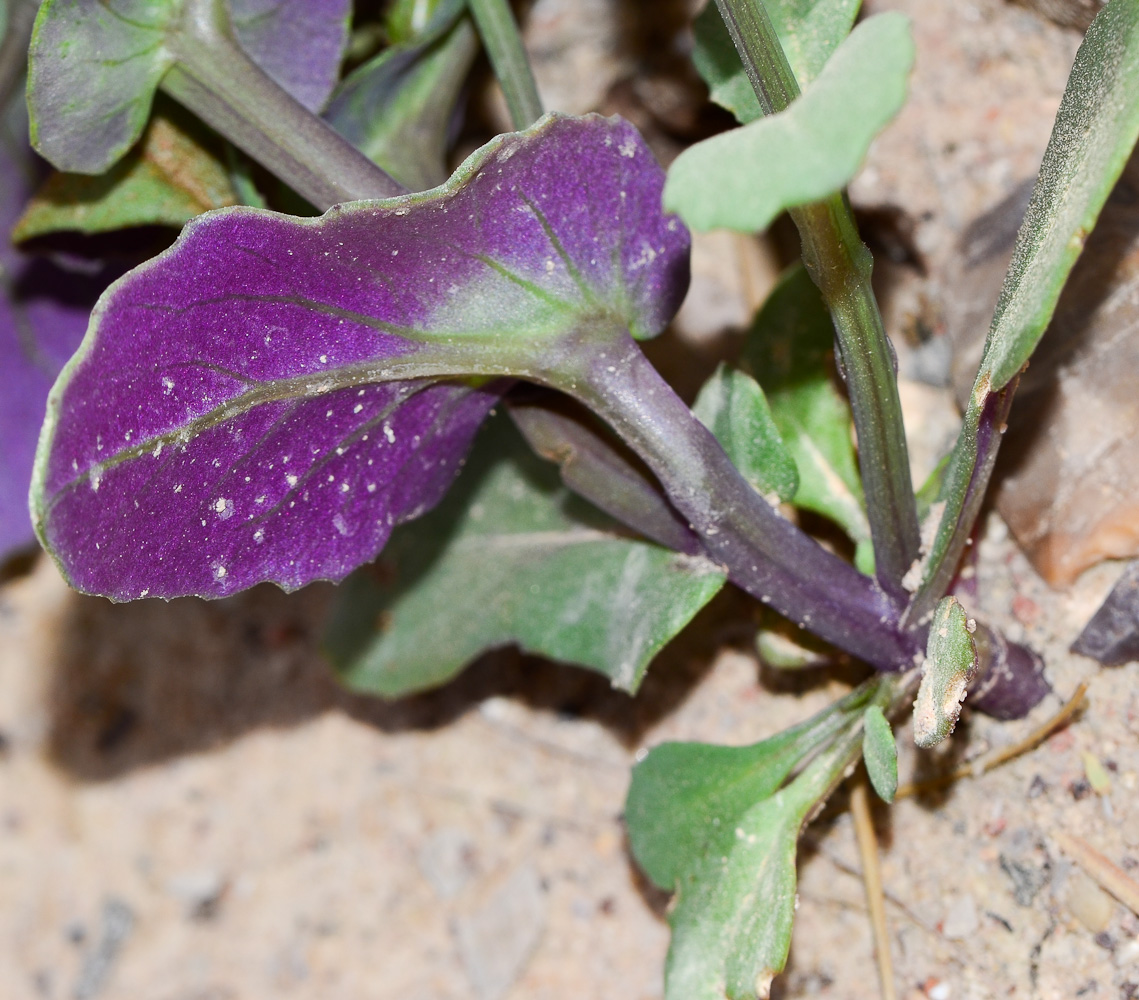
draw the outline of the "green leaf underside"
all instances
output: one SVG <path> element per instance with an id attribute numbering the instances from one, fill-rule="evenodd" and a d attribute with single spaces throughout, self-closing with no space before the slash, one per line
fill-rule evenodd
<path id="1" fill-rule="evenodd" d="M 867 708 L 863 718 L 863 757 L 871 784 L 880 798 L 887 802 L 892 802 L 896 794 L 898 782 L 897 755 L 897 746 L 891 727 L 881 708 L 875 705 Z"/>
<path id="2" fill-rule="evenodd" d="M 634 691 L 653 657 L 721 587 L 725 577 L 712 563 L 614 534 L 615 524 L 561 487 L 556 470 L 532 455 L 506 421 L 498 418 L 484 431 L 460 480 L 437 510 L 395 532 L 377 566 L 358 571 L 340 590 L 325 646 L 344 679 L 354 688 L 391 697 L 445 683 L 481 652 L 509 644 L 607 675 L 616 687 Z"/>
<path id="3" fill-rule="evenodd" d="M 775 425 L 797 468 L 799 484 L 792 500 L 795 506 L 824 515 L 842 527 L 856 543 L 869 543 L 870 533 L 852 436 L 852 420 L 848 403 L 836 387 L 833 371 L 833 323 L 818 290 L 802 267 L 797 264 L 785 274 L 758 314 L 749 332 L 741 359 L 742 368 L 754 376 L 765 393 Z"/>
<path id="4" fill-rule="evenodd" d="M 120 0 L 113 6 L 103 3 L 78 4 L 75 0 L 45 0 L 37 18 L 30 47 L 28 84 L 31 138 L 35 149 L 63 170 L 85 173 L 101 173 L 132 147 L 149 117 L 152 94 L 174 59 L 165 46 L 165 32 L 178 7 L 172 0 Z M 99 38 L 99 51 L 93 51 L 80 39 Z M 99 127 L 74 128 L 74 122 L 99 123 Z"/>
<path id="5" fill-rule="evenodd" d="M 808 721 L 751 747 L 731 748 L 689 743 L 663 744 L 636 766 L 625 810 L 631 848 L 639 864 L 656 884 L 678 891 L 669 916 L 673 936 L 666 969 L 666 1000 L 748 1000 L 767 996 L 770 980 L 786 963 L 795 906 L 795 852 L 801 826 L 849 764 L 848 749 L 841 748 L 860 723 L 867 704 L 881 704 L 875 687 L 862 687 Z M 788 775 L 816 749 L 832 744 L 811 759 L 789 785 L 779 788 Z"/>
<path id="6" fill-rule="evenodd" d="M 860 24 L 835 52 L 820 74 L 785 111 L 763 118 L 694 145 L 679 156 L 670 167 L 663 199 L 667 210 L 677 212 L 692 229 L 726 228 L 744 232 L 763 231 L 781 211 L 817 201 L 841 189 L 855 176 L 875 135 L 893 119 L 905 101 L 914 50 L 907 17 L 896 12 L 875 16 Z"/>
<path id="7" fill-rule="evenodd" d="M 753 1000 L 767 997 L 772 979 L 784 967 L 790 944 L 796 897 L 796 850 L 799 833 L 811 804 L 785 790 L 749 809 L 681 882 L 676 906 L 669 915 L 673 935 L 666 964 L 666 1000 Z"/>
<path id="8" fill-rule="evenodd" d="M 922 597 L 930 604 L 945 588 L 979 504 L 995 448 L 979 449 L 979 429 L 992 393 L 1005 388 L 1026 363 L 1050 321 L 1063 286 L 1103 206 L 1139 138 L 1139 5 L 1132 0 L 1113 0 L 1098 14 L 1077 54 L 993 320 L 963 426 L 948 467 L 940 497 L 947 504 L 926 566 Z"/>
<path id="9" fill-rule="evenodd" d="M 867 694 L 860 689 L 807 720 L 758 743 L 738 748 L 691 742 L 664 743 L 652 749 L 634 769 L 625 812 L 631 847 L 638 864 L 655 884 L 666 889 L 674 889 L 679 878 L 711 844 L 723 836 L 753 805 L 775 793 L 800 760 L 844 726 L 852 710 L 860 714 L 867 702 Z"/>
<path id="10" fill-rule="evenodd" d="M 721 364 L 701 390 L 693 406 L 693 412 L 716 437 L 733 463 L 753 487 L 762 494 L 788 503 L 799 489 L 799 479 L 794 460 L 782 440 L 761 387 L 751 376 L 740 370 Z"/>
<path id="11" fill-rule="evenodd" d="M 104 232 L 134 226 L 155 225 L 180 226 L 204 211 L 238 203 L 229 176 L 202 129 L 178 108 L 165 102 L 152 118 L 141 141 L 103 175 L 53 173 L 37 193 L 13 230 L 13 239 L 19 241 L 59 231 Z"/>
<path id="12" fill-rule="evenodd" d="M 801 87 L 815 79 L 834 50 L 850 30 L 862 0 L 768 0 L 764 5 L 775 27 L 791 67 Z M 712 100 L 733 113 L 740 122 L 747 123 L 762 117 L 763 113 L 727 29 L 714 3 L 709 3 L 694 22 L 695 45 L 693 59 L 699 73 L 709 87 Z"/>
<path id="13" fill-rule="evenodd" d="M 459 17 L 465 5 L 449 0 L 428 12 L 422 3 L 392 12 L 398 23 L 398 35 L 405 40 L 390 47 L 354 71 L 337 88 L 324 115 L 332 125 L 378 165 L 411 190 L 423 190 L 441 183 L 447 175 L 445 160 L 447 141 L 455 106 L 478 49 L 478 41 L 470 21 Z M 422 10 L 425 23 L 416 27 L 416 17 Z"/>
<path id="14" fill-rule="evenodd" d="M 978 663 L 977 649 L 972 635 L 973 625 L 955 596 L 947 596 L 939 602 L 931 623 L 922 678 L 914 709 L 915 742 L 922 747 L 935 746 L 951 734 L 959 717 L 963 700 Z"/>

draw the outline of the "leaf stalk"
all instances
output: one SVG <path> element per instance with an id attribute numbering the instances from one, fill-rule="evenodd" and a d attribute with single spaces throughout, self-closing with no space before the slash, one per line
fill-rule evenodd
<path id="1" fill-rule="evenodd" d="M 223 0 L 187 0 L 179 27 L 168 42 L 178 62 L 165 74 L 160 87 L 234 144 L 270 170 L 321 211 L 341 202 L 366 198 L 382 199 L 406 193 L 402 186 L 283 89 L 249 58 L 233 35 Z"/>
<path id="2" fill-rule="evenodd" d="M 589 352 L 593 362 L 576 378 L 558 370 L 544 373 L 545 382 L 570 394 L 601 416 L 654 473 L 675 507 L 701 539 L 708 554 L 726 567 L 733 582 L 789 619 L 883 671 L 897 671 L 912 666 L 921 649 L 920 639 L 899 625 L 902 607 L 898 599 L 786 520 L 746 482 L 716 440 L 668 385 L 626 332 Z"/>
<path id="3" fill-rule="evenodd" d="M 861 241 L 846 195 L 837 192 L 824 200 L 789 211 L 800 233 L 804 263 L 832 314 L 859 444 L 859 455 L 878 578 L 885 588 L 898 594 L 902 578 L 919 554 L 920 537 L 893 355 L 871 283 L 872 257 Z M 800 91 L 773 24 L 760 0 L 716 0 L 765 115 L 786 109 Z"/>

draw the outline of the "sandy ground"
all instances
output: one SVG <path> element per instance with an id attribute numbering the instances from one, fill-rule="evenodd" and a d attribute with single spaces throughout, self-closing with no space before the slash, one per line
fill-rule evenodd
<path id="1" fill-rule="evenodd" d="M 782 676 L 760 668 L 750 648 L 752 610 L 741 597 L 724 594 L 657 663 L 637 699 L 610 691 L 598 677 L 504 653 L 485 659 L 444 690 L 390 705 L 341 692 L 315 651 L 328 589 L 286 597 L 268 587 L 216 605 L 192 600 L 119 606 L 70 594 L 46 560 L 0 590 L 0 997 L 225 1000 L 265 997 L 520 1000 L 645 1000 L 661 996 L 667 899 L 639 878 L 626 849 L 620 814 L 635 751 L 668 738 L 750 743 L 814 712 L 851 683 L 849 671 Z M 1085 679 L 1089 702 L 1075 723 L 1024 756 L 983 777 L 876 811 L 897 987 L 902 998 L 1127 998 L 1139 995 L 1139 919 L 1096 887 L 1057 845 L 1058 833 L 1078 836 L 1126 871 L 1139 867 L 1139 664 L 1106 670 L 1066 651 L 1120 569 L 1097 567 L 1064 594 L 1048 590 L 990 515 L 974 569 L 975 612 L 1044 652 L 1057 694 L 1018 724 L 969 717 L 945 753 L 917 755 L 901 728 L 903 780 L 922 778 L 1021 739 Z M 917 380 L 931 362 L 915 331 L 952 320 L 952 254 L 963 227 L 1035 170 L 1078 38 L 1031 13 L 998 2 L 870 3 L 912 14 L 920 50 L 911 105 L 876 147 L 852 195 L 897 262 L 879 266 L 889 322 L 899 344 L 915 463 L 926 470 L 955 433 L 950 391 Z M 842 794 L 810 829 L 800 852 L 800 907 L 790 963 L 774 995 L 855 1000 L 879 995 L 853 827 Z M 539 2 L 531 35 L 548 101 L 574 111 L 605 104 L 631 64 L 629 55 L 598 48 L 599 27 L 618 4 Z M 771 277 L 772 246 L 741 254 L 736 239 L 701 239 L 693 298 L 683 318 L 679 353 L 711 351 Z M 572 81 L 591 80 L 587 99 Z"/>

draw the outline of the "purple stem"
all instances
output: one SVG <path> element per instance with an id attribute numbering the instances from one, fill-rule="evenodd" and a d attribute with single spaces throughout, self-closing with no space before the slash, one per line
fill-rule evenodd
<path id="1" fill-rule="evenodd" d="M 604 418 L 656 475 L 672 502 L 700 538 L 709 555 L 725 567 L 734 583 L 794 622 L 882 670 L 895 671 L 911 668 L 922 651 L 921 637 L 899 627 L 902 607 L 870 578 L 830 552 L 780 515 L 743 479 L 712 434 L 694 416 L 646 358 L 632 338 L 626 334 L 597 351 L 580 381 L 555 377 L 552 381 Z"/>

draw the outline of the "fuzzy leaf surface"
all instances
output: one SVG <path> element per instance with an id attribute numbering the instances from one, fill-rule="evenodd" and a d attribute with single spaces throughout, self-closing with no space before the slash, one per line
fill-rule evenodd
<path id="1" fill-rule="evenodd" d="M 556 469 L 534 456 L 504 417 L 487 425 L 458 484 L 434 512 L 396 532 L 376 566 L 362 568 L 341 587 L 324 645 L 345 681 L 356 689 L 392 697 L 444 683 L 483 651 L 507 645 L 596 670 L 624 690 L 635 691 L 652 658 L 723 585 L 723 572 L 707 559 L 682 554 L 614 534 L 615 524 L 560 485 Z"/>
<path id="2" fill-rule="evenodd" d="M 759 492 L 783 502 L 790 501 L 798 492 L 799 480 L 794 460 L 783 442 L 762 389 L 753 377 L 740 370 L 722 364 L 701 389 L 692 411 L 713 433 L 740 472 Z"/>
<path id="3" fill-rule="evenodd" d="M 624 812 L 632 850 L 640 867 L 658 887 L 671 891 L 711 845 L 720 841 L 755 804 L 773 795 L 809 746 L 800 733 L 789 730 L 753 746 L 731 747 L 699 743 L 666 743 L 652 749 L 646 758 L 635 766 Z"/>
<path id="4" fill-rule="evenodd" d="M 920 747 L 934 747 L 952 733 L 960 715 L 961 705 L 978 665 L 978 651 L 972 634 L 975 627 L 956 598 L 947 595 L 939 603 L 931 621 L 921 682 L 914 707 L 914 742 Z"/>
<path id="5" fill-rule="evenodd" d="M 37 463 L 33 501 L 40 537 L 75 587 L 119 599 L 186 594 L 220 597 L 265 579 L 293 589 L 315 579 L 338 579 L 379 552 L 395 524 L 425 512 L 449 486 L 479 424 L 498 396 L 493 376 L 542 378 L 572 363 L 598 363 L 576 340 L 608 331 L 650 336 L 664 328 L 687 288 L 688 234 L 660 211 L 661 170 L 635 129 L 621 119 L 547 117 L 528 131 L 499 137 L 471 156 L 447 184 L 426 194 L 340 206 L 318 219 L 297 219 L 249 208 L 223 209 L 191 221 L 174 247 L 116 283 L 101 300 L 84 343 L 53 390 Z"/>
<path id="6" fill-rule="evenodd" d="M 153 96 L 164 74 L 174 64 L 184 0 L 45 0 L 37 15 L 29 53 L 28 98 L 32 142 L 37 151 L 62 171 L 98 174 L 108 169 L 138 140 L 149 117 Z M 310 110 L 320 110 L 335 84 L 347 35 L 350 0 L 229 0 L 234 34 L 252 60 Z"/>
<path id="7" fill-rule="evenodd" d="M 863 718 L 863 757 L 871 784 L 880 798 L 887 802 L 892 802 L 897 791 L 898 781 L 896 741 L 888 720 L 880 707 L 875 705 L 867 708 Z"/>
<path id="8" fill-rule="evenodd" d="M 819 200 L 843 188 L 858 172 L 873 138 L 891 121 L 905 102 L 914 53 L 908 18 L 893 11 L 873 17 L 860 24 L 836 50 L 819 75 L 786 109 L 689 147 L 671 165 L 665 192 L 666 209 L 677 212 L 695 230 L 726 228 L 743 232 L 763 231 L 781 211 Z"/>
<path id="9" fill-rule="evenodd" d="M 676 905 L 669 914 L 672 936 L 666 966 L 666 1000 L 766 1000 L 773 977 L 783 968 L 788 953 L 795 908 L 797 840 L 806 813 L 801 804 L 784 790 L 750 808 L 712 843 L 698 865 L 681 878 Z"/>
<path id="10" fill-rule="evenodd" d="M 672 937 L 666 968 L 666 1000 L 756 1000 L 767 997 L 771 981 L 786 963 L 795 906 L 795 850 L 802 824 L 845 773 L 858 746 L 856 734 L 867 706 L 884 704 L 879 685 L 866 685 L 804 722 L 751 747 L 731 748 L 689 743 L 662 744 L 635 767 L 625 810 L 631 848 L 640 866 L 658 886 L 677 890 L 669 915 Z M 788 785 L 781 787 L 788 774 L 806 758 L 808 762 Z"/>
<path id="11" fill-rule="evenodd" d="M 834 341 L 833 324 L 822 297 L 804 269 L 798 265 L 786 273 L 754 319 L 740 360 L 743 369 L 753 375 L 765 393 L 776 427 L 798 470 L 798 487 L 791 501 L 797 506 L 820 513 L 839 524 L 855 542 L 868 542 L 870 536 L 857 460 L 852 442 L 852 420 L 848 404 L 836 387 L 833 366 Z"/>
<path id="12" fill-rule="evenodd" d="M 668 742 L 653 748 L 634 768 L 624 811 L 631 847 L 638 864 L 655 884 L 664 889 L 675 889 L 682 874 L 698 862 L 701 856 L 753 806 L 774 794 L 802 758 L 834 736 L 847 723 L 852 712 L 860 712 L 866 706 L 867 691 L 860 689 L 814 716 L 750 747 L 731 747 L 692 742 Z"/>
<path id="13" fill-rule="evenodd" d="M 1094 19 L 1076 57 L 992 322 L 978 374 L 940 496 L 947 503 L 925 569 L 922 587 L 914 606 L 915 617 L 926 615 L 946 588 L 981 503 L 992 470 L 1015 380 L 1049 323 L 1066 280 L 1139 137 L 1139 6 L 1131 0 L 1112 0 Z"/>
<path id="14" fill-rule="evenodd" d="M 341 61 L 347 44 L 352 8 L 351 0 L 228 0 L 234 33 L 241 46 L 264 71 L 303 105 L 314 112 L 324 107 L 339 79 Z"/>
<path id="15" fill-rule="evenodd" d="M 862 0 L 766 0 L 764 5 L 775 27 L 789 63 L 801 87 L 815 79 L 834 50 L 849 33 Z M 744 124 L 762 117 L 763 113 L 726 26 L 715 4 L 709 3 L 693 24 L 695 39 L 693 60 L 699 73 L 709 88 L 712 100 L 733 113 Z"/>
<path id="16" fill-rule="evenodd" d="M 324 116 L 337 131 L 409 189 L 422 190 L 439 184 L 446 178 L 445 157 L 455 107 L 479 46 L 469 18 L 461 17 L 465 4 L 451 0 L 436 5 L 425 25 L 404 42 L 389 47 L 350 74 L 334 92 Z M 405 21 L 415 14 L 402 14 Z M 410 33 L 410 23 L 403 30 Z"/>

